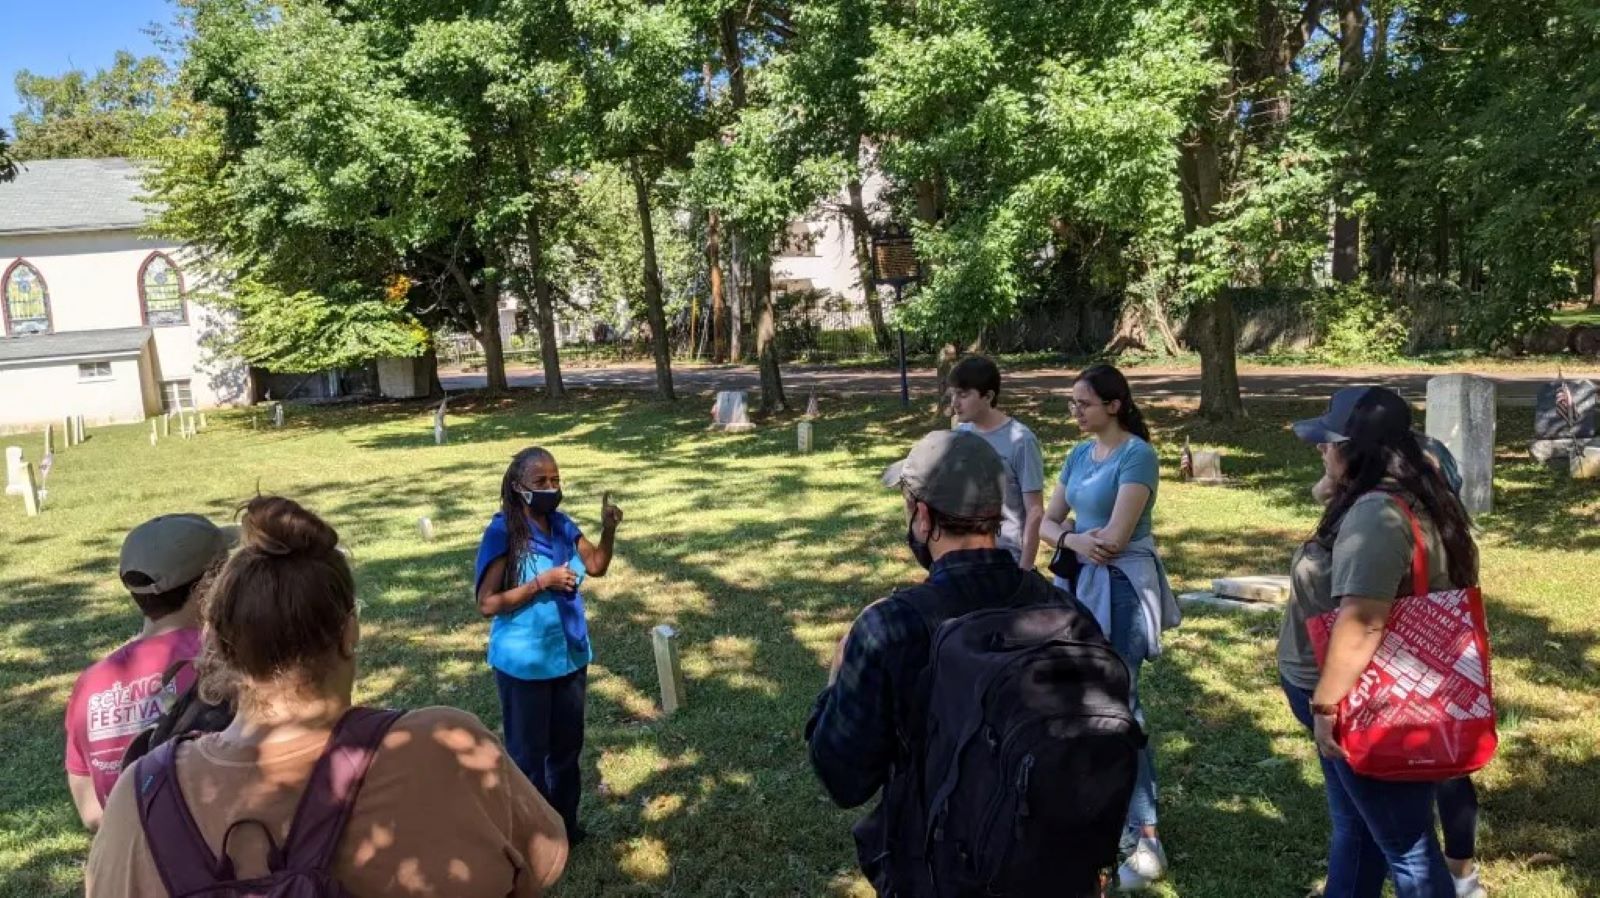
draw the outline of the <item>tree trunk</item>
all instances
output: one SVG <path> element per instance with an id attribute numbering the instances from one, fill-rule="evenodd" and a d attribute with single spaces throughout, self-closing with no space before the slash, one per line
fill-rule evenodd
<path id="1" fill-rule="evenodd" d="M 925 223 L 932 224 L 937 222 L 939 217 L 939 191 L 938 186 L 932 179 L 925 179 L 917 182 L 915 187 L 916 205 L 918 218 Z"/>
<path id="2" fill-rule="evenodd" d="M 720 14 L 718 20 L 718 35 L 719 45 L 728 77 L 733 111 L 735 115 L 745 107 L 747 94 L 744 62 L 743 55 L 739 47 L 739 25 L 734 7 Z"/>
<path id="3" fill-rule="evenodd" d="M 422 357 L 422 363 L 427 381 L 427 395 L 431 398 L 438 398 L 444 395 L 444 390 L 439 375 L 439 362 L 437 348 L 430 339 L 428 348 Z"/>
<path id="4" fill-rule="evenodd" d="M 499 318 L 499 290 L 493 286 L 487 286 L 475 299 L 472 307 L 478 326 L 477 338 L 485 353 L 485 366 L 487 390 L 490 394 L 505 393 L 509 387 L 506 372 Z"/>
<path id="5" fill-rule="evenodd" d="M 846 209 L 854 235 L 854 245 L 859 278 L 863 289 L 864 299 L 875 341 L 880 351 L 887 352 L 891 349 L 891 336 L 886 326 L 881 299 L 878 295 L 871 255 L 871 223 L 865 208 L 862 185 L 859 174 L 854 174 L 848 182 L 849 203 Z M 860 141 L 858 139 L 858 158 Z"/>
<path id="6" fill-rule="evenodd" d="M 714 362 L 720 363 L 727 360 L 725 289 L 720 248 L 720 214 L 712 209 L 707 216 L 707 234 L 705 250 L 710 280 L 712 345 L 711 357 Z"/>
<path id="7" fill-rule="evenodd" d="M 1156 325 L 1162 340 L 1165 354 L 1169 356 L 1176 356 L 1180 350 L 1180 344 L 1176 333 L 1173 328 L 1169 317 L 1160 298 L 1152 298 L 1148 310 Z"/>
<path id="8" fill-rule="evenodd" d="M 1214 420 L 1233 420 L 1245 416 L 1237 375 L 1237 328 L 1231 299 L 1221 291 L 1197 303 L 1193 313 L 1202 317 L 1195 331 L 1197 348 L 1201 357 L 1201 415 Z M 1183 144 L 1179 161 L 1187 227 L 1192 231 L 1212 224 L 1221 196 L 1219 155 L 1212 134 L 1200 133 L 1188 137 Z"/>
<path id="9" fill-rule="evenodd" d="M 645 295 L 648 320 L 651 326 L 658 393 L 663 400 L 675 401 L 672 379 L 670 348 L 662 297 L 662 283 L 658 264 L 650 205 L 650 187 L 637 160 L 630 160 L 630 173 L 633 183 L 642 236 Z"/>
<path id="10" fill-rule="evenodd" d="M 1591 244 L 1592 282 L 1590 302 L 1590 308 L 1600 308 L 1600 219 L 1591 224 Z"/>
<path id="11" fill-rule="evenodd" d="M 745 278 L 740 275 L 741 262 L 740 243 L 737 234 L 731 236 L 732 250 L 730 264 L 733 275 L 730 279 L 731 283 L 731 293 L 729 311 L 729 361 L 737 363 L 743 360 L 742 344 L 743 312 L 745 305 L 746 289 Z"/>
<path id="12" fill-rule="evenodd" d="M 1367 260 L 1368 279 L 1376 284 L 1387 283 L 1393 278 L 1394 254 L 1392 243 L 1384 234 L 1369 232 L 1369 244 Z"/>
<path id="13" fill-rule="evenodd" d="M 1442 192 L 1438 196 L 1435 230 L 1434 262 L 1436 275 L 1441 280 L 1448 280 L 1450 267 L 1450 248 L 1451 244 L 1450 233 L 1451 223 L 1448 196 Z"/>
<path id="14" fill-rule="evenodd" d="M 1196 347 L 1201 356 L 1201 415 L 1211 420 L 1235 420 L 1245 416 L 1238 381 L 1236 357 L 1237 327 L 1231 298 L 1225 292 L 1197 307 L 1194 314 L 1201 316 L 1194 331 Z"/>
<path id="15" fill-rule="evenodd" d="M 1357 280 L 1360 270 L 1360 219 L 1351 207 L 1353 199 L 1347 183 L 1354 179 L 1356 163 L 1348 150 L 1340 168 L 1333 231 L 1332 276 L 1338 283 L 1351 283 Z M 1350 104 L 1361 80 L 1364 64 L 1364 41 L 1366 33 L 1366 18 L 1362 0 L 1337 0 L 1340 51 L 1338 67 L 1338 78 L 1342 90 L 1346 95 L 1346 103 Z"/>
<path id="16" fill-rule="evenodd" d="M 527 219 L 527 247 L 532 283 L 536 301 L 535 309 L 545 381 L 545 396 L 551 399 L 565 398 L 565 392 L 560 368 L 559 349 L 557 342 L 554 307 L 550 286 L 544 272 L 544 247 L 540 222 L 536 214 L 530 214 Z"/>
<path id="17" fill-rule="evenodd" d="M 759 362 L 761 382 L 761 411 L 769 413 L 778 409 L 788 410 L 788 406 L 783 393 L 776 335 L 776 308 L 771 286 L 770 260 L 762 253 L 753 267 L 754 300 L 759 304 L 760 311 L 756 334 L 756 349 Z"/>

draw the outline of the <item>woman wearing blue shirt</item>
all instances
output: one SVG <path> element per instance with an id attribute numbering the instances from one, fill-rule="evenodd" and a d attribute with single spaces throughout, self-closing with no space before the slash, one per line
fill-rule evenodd
<path id="1" fill-rule="evenodd" d="M 1041 526 L 1041 539 L 1075 553 L 1082 565 L 1075 584 L 1058 581 L 1090 609 L 1131 672 L 1132 709 L 1141 726 L 1147 726 L 1139 696 L 1139 673 L 1144 660 L 1160 654 L 1159 633 L 1178 623 L 1178 609 L 1152 538 L 1152 512 L 1159 484 L 1158 459 L 1125 377 L 1114 367 L 1099 364 L 1082 372 L 1074 383 L 1071 404 L 1076 423 L 1090 438 L 1077 444 L 1067 456 Z M 1149 749 L 1143 749 L 1123 846 L 1129 855 L 1117 872 L 1123 890 L 1142 889 L 1165 875 L 1167 863 L 1157 830 L 1157 794 L 1153 761 Z"/>
<path id="2" fill-rule="evenodd" d="M 513 760 L 563 818 L 571 844 L 584 838 L 577 819 L 580 791 L 579 760 L 583 744 L 587 667 L 593 657 L 580 587 L 586 576 L 603 576 L 612 562 L 616 529 L 624 514 L 606 495 L 602 502 L 602 535 L 598 547 L 586 538 L 572 519 L 556 510 L 562 499 L 560 471 L 552 454 L 534 446 L 516 454 L 502 480 L 502 509 L 491 519 L 482 539 L 476 561 L 476 593 L 479 613 L 492 619 L 487 658 L 495 673 L 501 703 L 506 747 Z"/>

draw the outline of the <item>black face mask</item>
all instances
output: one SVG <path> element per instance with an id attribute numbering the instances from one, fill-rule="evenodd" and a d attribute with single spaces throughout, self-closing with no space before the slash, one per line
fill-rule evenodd
<path id="1" fill-rule="evenodd" d="M 531 513 L 535 515 L 545 515 L 556 510 L 562 501 L 563 495 L 560 489 L 553 490 L 518 490 L 519 493 L 527 505 Z"/>
<path id="2" fill-rule="evenodd" d="M 913 556 L 924 569 L 930 569 L 934 560 L 928 542 L 918 539 L 913 532 L 914 520 L 908 523 L 906 539 Z"/>

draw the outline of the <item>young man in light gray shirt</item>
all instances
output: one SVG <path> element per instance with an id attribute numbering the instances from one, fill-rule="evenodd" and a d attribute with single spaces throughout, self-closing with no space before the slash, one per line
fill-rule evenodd
<path id="1" fill-rule="evenodd" d="M 970 431 L 987 441 L 1004 462 L 1007 474 L 1002 528 L 997 541 L 999 547 L 1010 552 L 1024 571 L 1035 568 L 1040 526 L 1044 513 L 1044 474 L 1041 448 L 1035 435 L 1028 427 L 997 408 L 1001 377 L 997 365 L 988 357 L 972 356 L 958 362 L 949 373 L 951 403 L 959 422 L 958 429 Z"/>

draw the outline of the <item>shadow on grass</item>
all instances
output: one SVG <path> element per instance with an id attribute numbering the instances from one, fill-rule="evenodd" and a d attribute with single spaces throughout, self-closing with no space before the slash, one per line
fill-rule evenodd
<path id="1" fill-rule="evenodd" d="M 922 407 L 903 412 L 895 401 L 842 401 L 825 393 L 815 441 L 827 464 L 801 464 L 787 416 L 749 434 L 708 434 L 705 403 L 657 404 L 600 390 L 554 404 L 531 395 L 451 403 L 451 451 L 484 443 L 483 458 L 398 452 L 432 446 L 430 406 L 418 403 L 292 413 L 286 432 L 257 434 L 262 446 L 288 447 L 317 434 L 341 438 L 372 463 L 354 478 L 317 477 L 315 462 L 291 492 L 334 523 L 355 551 L 364 632 L 358 700 L 400 706 L 455 704 L 498 730 L 500 708 L 483 655 L 487 628 L 468 596 L 478 529 L 498 504 L 492 488 L 513 444 L 583 445 L 600 453 L 590 470 L 564 471 L 585 496 L 596 483 L 655 490 L 641 515 L 631 506 L 612 576 L 590 589 L 591 628 L 598 656 L 591 676 L 584 818 L 595 838 L 577 852 L 559 894 L 819 895 L 847 891 L 856 880 L 849 827 L 861 812 L 834 810 L 814 781 L 799 737 L 834 641 L 861 607 L 913 573 L 901 544 L 897 500 L 876 485 L 878 472 L 937 422 Z M 1173 854 L 1173 887 L 1182 895 L 1296 894 L 1319 875 L 1328 824 L 1310 741 L 1283 709 L 1272 656 L 1279 622 L 1199 613 L 1168 639 L 1168 654 L 1145 669 L 1145 690 L 1158 750 L 1164 835 Z M 83 538 L 82 552 L 53 580 L 3 575 L 8 641 L 17 649 L 0 668 L 7 690 L 0 734 L 28 760 L 0 775 L 0 815 L 15 842 L 37 845 L 0 891 L 21 895 L 63 894 L 76 855 L 59 837 L 77 826 L 53 759 L 60 757 L 60 709 L 49 697 L 136 621 L 132 607 L 74 602 L 114 571 L 113 542 Z M 1486 791 L 1486 857 L 1519 859 L 1554 850 L 1579 894 L 1598 892 L 1594 761 L 1569 761 L 1531 738 L 1508 743 L 1499 778 Z M 1287 421 L 1317 413 L 1319 404 L 1262 400 L 1246 425 L 1218 428 L 1175 406 L 1149 410 L 1168 479 L 1185 433 L 1201 446 L 1225 446 L 1232 485 L 1218 488 L 1217 502 L 1245 492 L 1313 518 L 1308 489 L 1320 466 L 1315 453 L 1288 434 Z M 1175 576 L 1198 581 L 1240 570 L 1283 569 L 1298 535 L 1275 526 L 1217 528 L 1192 520 L 1163 529 L 1158 509 L 1158 533 Z M 1600 679 L 1588 661 L 1596 640 L 1523 608 L 1503 609 L 1491 596 L 1497 657 L 1579 692 L 1600 692 Z M 1579 487 L 1548 489 L 1508 461 L 1503 492 L 1502 508 L 1483 523 L 1492 539 L 1527 539 L 1543 549 L 1566 546 L 1554 522 L 1586 501 Z M 680 629 L 688 705 L 672 718 L 659 717 L 648 629 L 664 621 Z M 1058 397 L 1020 397 L 1014 408 L 1038 433 L 1053 469 L 1078 435 Z M 438 542 L 422 543 L 398 504 L 428 508 L 444 527 Z M 1511 714 L 1545 718 L 1560 697 L 1541 694 Z M 1505 427 L 1502 452 L 1521 439 Z"/>

